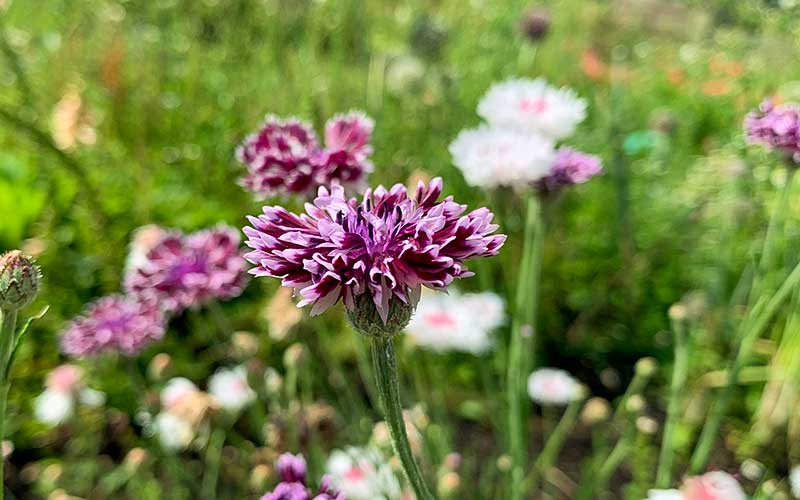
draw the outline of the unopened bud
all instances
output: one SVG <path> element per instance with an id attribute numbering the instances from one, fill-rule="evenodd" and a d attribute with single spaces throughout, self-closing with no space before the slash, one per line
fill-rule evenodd
<path id="1" fill-rule="evenodd" d="M 259 343 L 258 339 L 254 334 L 247 332 L 240 331 L 234 333 L 232 337 L 232 342 L 234 351 L 234 355 L 240 359 L 245 359 L 253 357 L 257 354 L 259 347 Z"/>
<path id="2" fill-rule="evenodd" d="M 137 447 L 130 450 L 123 461 L 130 471 L 135 472 L 147 461 L 149 457 L 149 453 L 145 449 Z"/>
<path id="3" fill-rule="evenodd" d="M 284 359 L 283 357 L 284 366 L 287 368 L 297 367 L 305 358 L 305 348 L 302 344 L 296 343 L 289 346 L 284 353 Z"/>
<path id="4" fill-rule="evenodd" d="M 610 405 L 608 401 L 599 397 L 594 397 L 587 401 L 583 409 L 581 416 L 581 420 L 585 425 L 592 426 L 606 421 L 610 417 L 611 411 Z"/>
<path id="5" fill-rule="evenodd" d="M 282 389 L 283 385 L 283 378 L 278 372 L 278 371 L 271 367 L 267 367 L 264 372 L 264 379 L 265 387 L 267 392 L 270 396 L 274 396 L 279 395 Z"/>
<path id="6" fill-rule="evenodd" d="M 503 472 L 507 472 L 511 468 L 512 462 L 510 456 L 506 454 L 498 456 L 496 464 L 499 470 Z"/>
<path id="7" fill-rule="evenodd" d="M 389 300 L 388 312 L 385 323 L 379 313 L 370 293 L 363 293 L 355 299 L 355 305 L 352 310 L 348 310 L 348 316 L 354 328 L 360 333 L 368 337 L 390 338 L 402 332 L 408 324 L 414 311 L 413 307 L 394 297 Z"/>
<path id="8" fill-rule="evenodd" d="M 658 425 L 657 421 L 649 417 L 643 416 L 636 419 L 636 426 L 637 430 L 643 434 L 647 435 L 651 435 L 655 434 L 658 430 Z"/>
<path id="9" fill-rule="evenodd" d="M 671 320 L 677 322 L 681 322 L 685 320 L 687 316 L 687 309 L 684 305 L 680 303 L 676 303 L 671 306 L 668 311 L 668 315 Z"/>
<path id="10" fill-rule="evenodd" d="M 260 464 L 254 467 L 250 474 L 249 481 L 251 491 L 262 492 L 267 488 L 271 473 L 271 469 L 268 465 Z"/>
<path id="11" fill-rule="evenodd" d="M 648 378 L 653 376 L 657 369 L 657 362 L 654 358 L 650 357 L 646 357 L 638 360 L 635 365 L 635 371 L 637 375 Z"/>
<path id="12" fill-rule="evenodd" d="M 551 19 L 548 11 L 542 8 L 535 7 L 530 9 L 524 13 L 520 23 L 520 27 L 523 34 L 532 42 L 536 42 L 546 37 L 549 31 L 551 23 Z"/>
<path id="13" fill-rule="evenodd" d="M 0 309 L 16 311 L 30 304 L 38 294 L 39 290 L 41 275 L 39 268 L 35 265 L 31 259 L 25 256 L 19 250 L 14 250 L 0 255 Z"/>
<path id="14" fill-rule="evenodd" d="M 166 353 L 159 353 L 154 356 L 148 366 L 147 372 L 150 379 L 154 381 L 159 381 L 163 380 L 169 376 L 172 365 L 172 361 L 170 355 Z"/>
<path id="15" fill-rule="evenodd" d="M 454 472 L 447 472 L 440 477 L 438 484 L 438 491 L 440 496 L 445 497 L 449 497 L 456 493 L 460 486 L 460 476 Z"/>
<path id="16" fill-rule="evenodd" d="M 630 397 L 625 403 L 625 409 L 630 413 L 638 413 L 644 410 L 646 403 L 643 397 L 637 394 Z"/>

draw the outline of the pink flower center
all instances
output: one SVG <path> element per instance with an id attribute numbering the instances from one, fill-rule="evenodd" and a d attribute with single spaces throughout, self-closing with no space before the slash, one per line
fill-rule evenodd
<path id="1" fill-rule="evenodd" d="M 357 467 L 353 467 L 344 474 L 344 477 L 349 481 L 361 481 L 364 477 L 364 473 L 361 469 Z"/>
<path id="2" fill-rule="evenodd" d="M 548 108 L 548 104 L 546 100 L 542 98 L 525 98 L 520 101 L 519 107 L 521 111 L 526 112 L 532 112 L 538 114 L 542 113 Z"/>
<path id="3" fill-rule="evenodd" d="M 436 312 L 425 315 L 424 320 L 432 326 L 439 327 L 453 327 L 457 324 L 456 319 L 452 316 L 445 312 Z"/>

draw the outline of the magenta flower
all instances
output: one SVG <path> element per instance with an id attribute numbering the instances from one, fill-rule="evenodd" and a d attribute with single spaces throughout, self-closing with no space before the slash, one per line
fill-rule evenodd
<path id="1" fill-rule="evenodd" d="M 130 294 L 145 300 L 151 300 L 159 304 L 165 311 L 177 313 L 187 308 L 196 307 L 211 300 L 233 298 L 241 293 L 247 281 L 242 253 L 239 248 L 240 236 L 236 230 L 228 226 L 222 225 L 187 235 L 174 231 L 166 235 L 146 253 L 146 257 L 128 269 L 124 280 L 125 288 Z"/>
<path id="2" fill-rule="evenodd" d="M 551 193 L 556 191 L 563 187 L 584 183 L 602 172 L 602 165 L 599 157 L 581 152 L 565 146 L 561 146 L 556 153 L 556 157 L 548 175 L 537 182 L 536 185 L 540 192 L 545 193 Z"/>
<path id="3" fill-rule="evenodd" d="M 800 164 L 800 107 L 794 104 L 774 105 L 770 99 L 765 99 L 761 104 L 758 111 L 749 113 L 745 119 L 745 126 L 747 141 L 752 144 L 758 144 L 770 149 L 779 151 L 796 164 Z"/>
<path id="4" fill-rule="evenodd" d="M 331 489 L 328 477 L 323 477 L 318 493 L 314 495 L 306 485 L 306 462 L 302 456 L 287 453 L 280 456 L 276 465 L 281 481 L 272 492 L 266 493 L 260 500 L 346 500 L 344 495 Z"/>
<path id="5" fill-rule="evenodd" d="M 496 255 L 506 239 L 505 235 L 492 235 L 499 226 L 491 223 L 493 215 L 487 208 L 481 208 L 465 214 L 466 206 L 455 203 L 450 196 L 438 202 L 442 189 L 441 179 L 436 178 L 428 185 L 420 183 L 414 198 L 409 197 L 405 188 L 399 183 L 387 191 L 383 186 L 367 191 L 360 203 L 354 198 L 347 200 L 341 186 L 333 186 L 331 192 L 322 187 L 313 204 L 306 204 L 306 214 L 296 215 L 279 206 L 265 206 L 260 217 L 248 217 L 252 227 L 245 227 L 246 244 L 253 249 L 244 257 L 255 266 L 250 272 L 255 275 L 280 278 L 284 286 L 292 288 L 302 297 L 299 306 L 312 305 L 311 315 L 319 314 L 342 299 L 347 309 L 352 312 L 358 297 L 368 293 L 385 325 L 394 298 L 411 307 L 416 305 L 422 285 L 436 290 L 446 288 L 454 279 L 472 276 L 463 262 L 471 258 Z"/>
<path id="6" fill-rule="evenodd" d="M 61 349 L 65 354 L 81 357 L 92 356 L 108 352 L 119 352 L 126 355 L 135 355 L 147 346 L 163 337 L 165 330 L 164 316 L 156 305 L 120 295 L 111 295 L 97 300 L 89 305 L 83 315 L 75 318 L 61 336 Z"/>
<path id="7" fill-rule="evenodd" d="M 283 119 L 269 114 L 260 130 L 249 136 L 236 150 L 237 159 L 247 167 L 247 174 L 240 180 L 240 184 L 261 199 L 278 195 L 307 195 L 314 192 L 318 186 L 327 186 L 335 182 L 354 189 L 362 187 L 367 173 L 373 168 L 369 158 L 372 152 L 369 142 L 374 125 L 372 120 L 362 113 L 354 112 L 344 115 L 338 115 L 330 119 L 325 126 L 325 147 L 321 147 L 312 126 L 295 118 Z"/>

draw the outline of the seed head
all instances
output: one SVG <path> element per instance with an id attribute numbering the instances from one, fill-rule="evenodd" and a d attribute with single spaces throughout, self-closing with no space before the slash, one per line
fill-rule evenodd
<path id="1" fill-rule="evenodd" d="M 30 304 L 38 294 L 39 290 L 41 275 L 39 268 L 35 265 L 31 259 L 18 250 L 14 250 L 0 255 L 0 309 L 16 311 Z"/>

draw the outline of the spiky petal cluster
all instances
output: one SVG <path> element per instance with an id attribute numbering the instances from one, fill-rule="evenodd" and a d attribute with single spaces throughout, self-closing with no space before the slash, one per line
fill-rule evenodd
<path id="1" fill-rule="evenodd" d="M 240 238 L 238 231 L 228 226 L 221 225 L 213 228 L 196 232 L 188 235 L 175 231 L 163 236 L 158 243 L 147 252 L 145 258 L 128 268 L 125 278 L 125 288 L 128 293 L 143 300 L 151 300 L 158 303 L 165 311 L 177 313 L 187 308 L 196 307 L 211 300 L 233 298 L 241 293 L 247 281 L 242 253 L 239 248 Z"/>
<path id="2" fill-rule="evenodd" d="M 602 165 L 599 157 L 581 152 L 568 147 L 562 146 L 557 152 L 549 174 L 540 180 L 536 184 L 540 192 L 551 193 L 556 191 L 563 187 L 584 183 L 602 172 Z"/>
<path id="3" fill-rule="evenodd" d="M 556 88 L 551 86 L 542 78 L 534 80 L 526 79 L 510 79 L 494 84 L 487 92 L 478 105 L 478 114 L 486 120 L 493 127 L 517 130 L 521 132 L 537 133 L 554 140 L 562 139 L 572 134 L 576 126 L 586 117 L 586 101 L 578 97 L 574 91 L 568 88 Z"/>
<path id="4" fill-rule="evenodd" d="M 334 182 L 357 189 L 363 185 L 366 175 L 373 168 L 369 158 L 372 152 L 369 142 L 374 125 L 372 120 L 361 112 L 352 112 L 348 114 L 335 116 L 328 121 L 325 127 L 325 147 L 321 146 L 311 125 L 295 118 L 282 119 L 273 115 L 268 115 L 260 129 L 246 138 L 237 149 L 237 159 L 247 167 L 247 173 L 240 181 L 241 185 L 261 199 L 278 195 L 309 195 L 319 186 L 327 186 Z"/>
<path id="5" fill-rule="evenodd" d="M 323 476 L 318 493 L 314 494 L 308 488 L 306 484 L 306 463 L 303 457 L 299 455 L 283 454 L 278 460 L 276 465 L 281 481 L 272 492 L 266 493 L 260 500 L 345 500 L 345 495 L 334 490 L 330 486 L 330 479 Z"/>
<path id="6" fill-rule="evenodd" d="M 119 352 L 126 355 L 134 355 L 150 344 L 158 340 L 164 335 L 165 327 L 163 314 L 154 303 L 141 301 L 120 295 L 111 295 L 99 299 L 89 305 L 83 315 L 73 320 L 62 335 L 61 340 L 62 351 L 67 354 L 80 357 L 92 356 L 107 352 Z"/>
<path id="7" fill-rule="evenodd" d="M 398 184 L 387 190 L 381 186 L 364 194 L 362 201 L 346 199 L 341 186 L 333 186 L 331 192 L 322 187 L 313 204 L 306 204 L 306 214 L 296 215 L 279 206 L 265 206 L 262 215 L 248 218 L 252 226 L 244 228 L 248 246 L 254 249 L 244 257 L 256 266 L 251 274 L 281 278 L 284 286 L 292 288 L 303 298 L 299 305 L 312 305 L 311 314 L 319 314 L 341 299 L 351 311 L 364 294 L 368 294 L 385 324 L 393 303 L 416 305 L 422 286 L 437 289 L 446 288 L 454 279 L 471 276 L 464 263 L 467 259 L 495 255 L 506 240 L 504 235 L 493 235 L 498 226 L 491 223 L 493 215 L 487 208 L 481 208 L 465 214 L 466 206 L 455 203 L 451 197 L 438 201 L 443 183 L 437 177 L 427 185 L 420 183 L 415 196 L 410 198 L 404 186 Z"/>
<path id="8" fill-rule="evenodd" d="M 511 187 L 530 184 L 547 176 L 555 158 L 554 143 L 543 136 L 506 128 L 498 128 L 482 125 L 477 128 L 462 130 L 449 147 L 454 163 L 462 172 L 466 181 L 471 185 L 486 188 L 505 186 Z"/>
<path id="9" fill-rule="evenodd" d="M 758 111 L 748 114 L 745 120 L 745 128 L 748 142 L 761 145 L 767 148 L 779 151 L 796 164 L 800 164 L 800 106 L 793 104 L 774 105 L 770 99 L 766 99 L 761 104 Z"/>
<path id="10" fill-rule="evenodd" d="M 26 306 L 32 302 L 38 293 L 41 273 L 39 269 L 30 258 L 25 256 L 17 249 L 0 255 L 0 309 L 16 311 Z"/>

